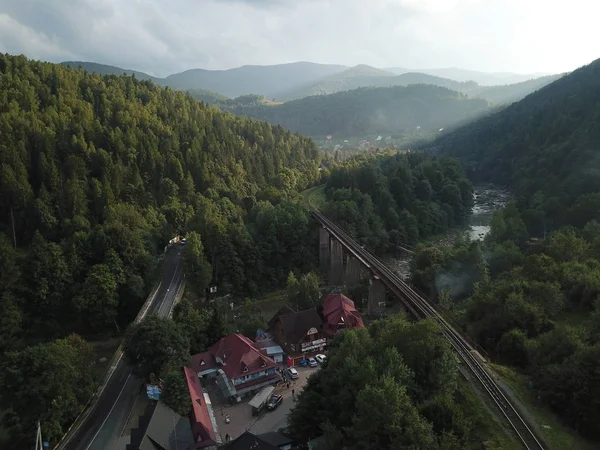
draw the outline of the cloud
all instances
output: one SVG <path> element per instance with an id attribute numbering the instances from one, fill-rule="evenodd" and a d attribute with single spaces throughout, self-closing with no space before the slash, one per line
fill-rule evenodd
<path id="1" fill-rule="evenodd" d="M 192 68 L 226 68 L 249 64 L 275 64 L 301 60 L 352 65 L 363 63 L 381 67 L 392 66 L 422 68 L 455 66 L 488 71 L 555 72 L 572 69 L 598 57 L 595 43 L 600 42 L 600 29 L 593 23 L 600 7 L 587 0 L 572 0 L 568 2 L 531 0 L 374 0 L 6 0 L 0 2 L 0 51 L 25 54 L 30 57 L 54 61 L 69 59 L 93 61 L 139 70 L 160 76 Z"/>

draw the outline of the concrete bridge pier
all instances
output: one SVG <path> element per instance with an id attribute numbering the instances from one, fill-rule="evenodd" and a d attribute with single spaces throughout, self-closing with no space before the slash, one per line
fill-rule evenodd
<path id="1" fill-rule="evenodd" d="M 345 281 L 347 286 L 354 286 L 360 283 L 361 279 L 361 264 L 359 260 L 355 257 L 351 255 L 348 255 L 346 264 Z"/>
<path id="2" fill-rule="evenodd" d="M 367 309 L 368 311 L 368 315 L 372 317 L 376 317 L 383 313 L 385 309 L 386 295 L 386 289 L 384 283 L 380 280 L 378 276 L 374 276 L 370 281 L 369 290 L 368 305 Z"/>
<path id="3" fill-rule="evenodd" d="M 330 241 L 329 268 L 329 277 L 328 281 L 331 286 L 340 286 L 344 284 L 344 269 L 343 248 L 342 243 L 332 238 Z"/>
<path id="4" fill-rule="evenodd" d="M 319 241 L 320 239 L 319 248 L 319 265 L 321 274 L 325 276 L 328 274 L 329 263 L 330 249 L 330 234 L 328 230 L 323 227 L 319 227 Z"/>

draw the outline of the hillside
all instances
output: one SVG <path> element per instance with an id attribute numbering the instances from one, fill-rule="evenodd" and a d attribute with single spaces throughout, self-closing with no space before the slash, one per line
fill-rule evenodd
<path id="1" fill-rule="evenodd" d="M 319 64 L 307 62 L 298 62 L 294 63 L 266 66 L 244 66 L 227 70 L 212 70 L 195 69 L 165 77 L 164 84 L 176 89 L 205 89 L 217 92 L 228 97 L 235 97 L 247 94 L 261 94 L 271 99 L 278 92 L 290 89 L 300 84 L 313 82 L 329 75 L 343 71 L 345 66 Z"/>
<path id="2" fill-rule="evenodd" d="M 384 133 L 397 134 L 420 126 L 423 130 L 436 131 L 440 128 L 471 119 L 486 112 L 489 104 L 485 100 L 467 98 L 459 93 L 444 88 L 428 85 L 411 85 L 407 87 L 363 88 L 328 95 L 308 97 L 274 106 L 264 105 L 251 96 L 242 101 L 237 100 L 221 107 L 237 114 L 242 114 L 270 122 L 309 136 L 322 136 L 330 134 L 349 136 Z"/>
<path id="3" fill-rule="evenodd" d="M 162 86 L 168 86 L 175 89 L 189 91 L 193 97 L 210 104 L 226 101 L 228 97 L 232 98 L 250 94 L 263 95 L 267 98 L 282 101 L 297 99 L 315 95 L 323 95 L 365 87 L 406 86 L 412 84 L 428 84 L 444 87 L 466 94 L 483 98 L 497 104 L 504 104 L 517 101 L 537 89 L 547 84 L 561 75 L 555 75 L 522 81 L 523 76 L 512 77 L 512 74 L 489 74 L 458 69 L 434 69 L 427 71 L 408 71 L 402 68 L 380 69 L 365 65 L 360 65 L 350 68 L 345 66 L 320 64 L 305 62 L 267 66 L 244 66 L 227 70 L 214 70 L 194 69 L 161 78 L 153 77 L 145 73 L 117 67 L 89 62 L 69 61 L 61 64 L 76 68 L 80 66 L 87 71 L 101 74 L 128 75 L 134 74 L 139 80 L 150 80 Z M 480 74 L 473 79 L 486 81 L 480 85 L 468 78 L 469 74 Z M 498 80 L 495 86 L 483 86 L 491 80 Z M 516 84 L 506 84 L 516 79 L 520 81 Z M 448 75 L 444 77 L 435 74 Z"/>
<path id="4" fill-rule="evenodd" d="M 600 159 L 598 155 L 600 137 L 600 59 L 565 76 L 503 110 L 441 137 L 435 144 L 440 151 L 458 156 L 471 165 L 471 172 L 479 179 L 512 186 L 522 201 L 522 207 L 531 209 L 531 214 L 546 223 L 536 226 L 543 228 L 552 224 L 572 223 L 578 226 L 593 218 L 600 218 Z"/>
<path id="5" fill-rule="evenodd" d="M 482 86 L 493 86 L 519 83 L 541 77 L 547 76 L 548 74 L 535 73 L 531 74 L 521 74 L 506 72 L 491 73 L 451 67 L 447 68 L 423 69 L 415 69 L 411 70 L 400 67 L 393 67 L 383 69 L 398 75 L 410 72 L 417 72 L 458 81 L 473 81 Z"/>
<path id="6" fill-rule="evenodd" d="M 561 78 L 565 74 L 556 74 L 533 79 L 513 84 L 500 85 L 496 86 L 482 86 L 472 91 L 470 95 L 485 99 L 496 104 L 504 104 L 516 102 L 522 99 L 531 93 Z"/>
<path id="7" fill-rule="evenodd" d="M 61 63 L 62 65 L 76 69 L 80 67 L 84 70 L 93 73 L 97 73 L 101 75 L 134 75 L 139 80 L 149 80 L 159 84 L 161 84 L 162 79 L 151 76 L 143 72 L 127 69 L 125 69 L 109 65 L 101 64 L 93 62 L 75 61 L 66 61 Z"/>
<path id="8" fill-rule="evenodd" d="M 89 338 L 105 338 L 126 327 L 137 314 L 152 285 L 159 260 L 168 241 L 179 233 L 196 236 L 185 249 L 194 255 L 185 266 L 190 288 L 202 294 L 209 283 L 219 285 L 219 291 L 247 298 L 284 285 L 292 269 L 305 270 L 314 263 L 314 242 L 310 239 L 307 210 L 294 199 L 296 192 L 319 180 L 319 154 L 311 140 L 248 118 L 235 116 L 203 104 L 179 92 L 123 76 L 89 74 L 59 65 L 30 61 L 23 56 L 0 55 L 0 289 L 0 411 L 11 411 L 2 427 L 16 443 L 41 420 L 44 438 L 55 443 L 94 392 L 97 359 L 89 345 L 74 332 Z M 10 448 L 7 442 L 0 442 L 0 448 Z"/>
<path id="9" fill-rule="evenodd" d="M 407 73 L 397 76 L 392 73 L 371 67 L 362 65 L 351 68 L 343 72 L 329 76 L 314 83 L 305 85 L 305 86 L 282 92 L 276 95 L 277 100 L 292 100 L 317 95 L 326 95 L 344 91 L 353 90 L 362 87 L 376 87 L 405 86 L 419 83 L 426 84 L 430 84 L 464 92 L 476 86 L 474 83 L 463 83 L 419 73 Z"/>
<path id="10" fill-rule="evenodd" d="M 192 89 L 184 91 L 195 99 L 203 102 L 207 104 L 215 104 L 224 103 L 230 100 L 228 97 L 212 91 L 201 89 Z"/>

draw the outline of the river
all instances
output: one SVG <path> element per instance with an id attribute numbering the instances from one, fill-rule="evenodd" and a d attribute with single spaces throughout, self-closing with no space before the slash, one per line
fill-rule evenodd
<path id="1" fill-rule="evenodd" d="M 441 246 L 448 246 L 452 245 L 459 234 L 466 232 L 468 236 L 471 240 L 483 240 L 490 230 L 490 223 L 494 212 L 504 207 L 510 199 L 510 194 L 507 190 L 501 189 L 492 185 L 481 185 L 475 186 L 474 195 L 474 202 L 466 229 L 462 228 L 451 230 L 434 242 Z M 388 265 L 396 271 L 404 280 L 408 280 L 410 276 L 410 266 L 411 254 L 407 254 L 396 257 L 390 257 L 384 258 Z"/>

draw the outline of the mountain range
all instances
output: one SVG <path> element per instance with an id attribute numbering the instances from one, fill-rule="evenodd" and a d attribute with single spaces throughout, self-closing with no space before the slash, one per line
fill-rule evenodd
<path id="1" fill-rule="evenodd" d="M 224 110 L 262 120 L 308 136 L 320 138 L 330 134 L 339 137 L 353 137 L 383 134 L 403 139 L 410 135 L 414 136 L 416 130 L 421 130 L 417 134 L 437 132 L 439 128 L 455 125 L 477 118 L 489 111 L 489 103 L 483 99 L 469 97 L 443 87 L 420 84 L 405 86 L 379 87 L 365 87 L 327 95 L 313 96 L 277 104 L 269 104 L 264 97 L 249 95 L 216 104 Z"/>
<path id="2" fill-rule="evenodd" d="M 160 78 L 151 76 L 142 72 L 95 63 L 75 61 L 68 61 L 61 64 L 77 68 L 81 66 L 84 70 L 101 74 L 134 75 L 139 79 L 152 81 L 160 85 L 182 90 L 211 91 L 223 96 L 232 98 L 248 94 L 258 94 L 277 101 L 286 101 L 314 95 L 328 94 L 365 87 L 406 86 L 410 84 L 431 84 L 451 89 L 462 93 L 487 99 L 496 103 L 504 103 L 516 100 L 561 76 L 555 75 L 540 78 L 536 75 L 504 74 L 491 74 L 460 69 L 435 69 L 419 71 L 407 71 L 401 68 L 380 69 L 365 65 L 360 65 L 352 67 L 304 62 L 265 66 L 246 66 L 225 70 L 214 70 L 194 69 Z M 496 80 L 495 86 L 486 86 Z M 519 81 L 519 85 L 506 83 Z"/>

